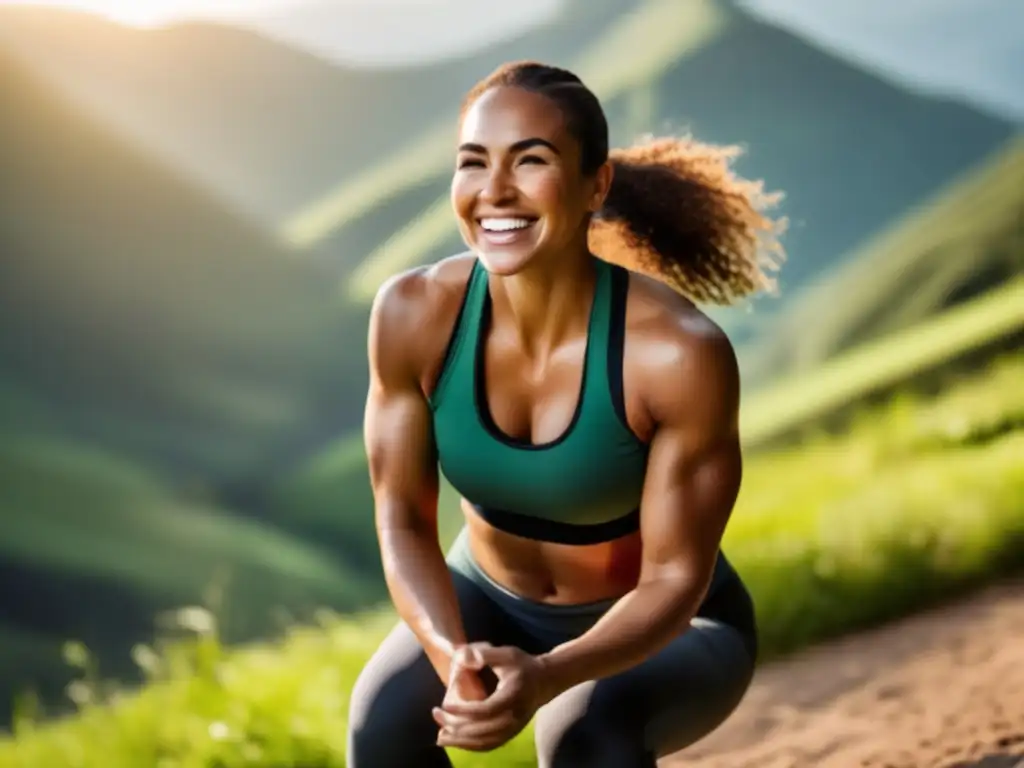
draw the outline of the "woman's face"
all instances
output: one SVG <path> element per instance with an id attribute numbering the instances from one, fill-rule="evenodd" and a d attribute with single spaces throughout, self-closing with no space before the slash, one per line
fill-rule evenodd
<path id="1" fill-rule="evenodd" d="M 460 126 L 459 145 L 450 196 L 463 238 L 491 273 L 510 276 L 535 263 L 556 258 L 570 248 L 586 247 L 586 223 L 603 201 L 610 176 L 605 169 L 592 178 L 584 177 L 580 170 L 580 148 L 575 138 L 569 133 L 562 112 L 554 102 L 542 95 L 514 87 L 495 87 L 482 94 L 467 111 Z"/>

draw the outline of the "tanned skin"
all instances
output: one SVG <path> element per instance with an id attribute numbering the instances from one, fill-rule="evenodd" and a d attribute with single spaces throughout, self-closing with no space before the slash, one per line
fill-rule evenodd
<path id="1" fill-rule="evenodd" d="M 438 469 L 428 404 L 475 257 L 488 268 L 494 315 L 485 345 L 487 400 L 495 423 L 507 435 L 537 443 L 553 440 L 569 426 L 579 393 L 594 280 L 592 256 L 587 249 L 587 216 L 599 208 L 614 173 L 608 163 L 589 179 L 579 172 L 579 149 L 557 108 L 544 97 L 516 88 L 497 88 L 483 95 L 463 119 L 452 187 L 453 208 L 471 252 L 398 275 L 381 288 L 372 309 L 369 336 L 370 385 L 365 416 L 365 436 L 385 578 L 398 613 L 416 635 L 450 694 L 434 715 L 441 728 L 438 744 L 478 750 L 495 749 L 524 727 L 537 708 L 578 683 L 612 675 L 644 661 L 685 629 L 703 599 L 741 482 L 742 464 L 738 430 L 739 376 L 734 352 L 724 333 L 691 303 L 653 279 L 632 273 L 627 309 L 624 360 L 625 405 L 629 427 L 651 447 L 641 503 L 639 532 L 604 544 L 569 546 L 529 540 L 492 528 L 463 502 L 472 553 L 483 570 L 514 593 L 553 605 L 621 598 L 591 630 L 541 656 L 479 644 L 467 645 L 457 602 L 437 536 Z M 536 218 L 528 234 L 513 245 L 493 245 L 479 223 L 492 215 Z M 489 699 L 475 671 L 490 665 L 501 680 Z"/>

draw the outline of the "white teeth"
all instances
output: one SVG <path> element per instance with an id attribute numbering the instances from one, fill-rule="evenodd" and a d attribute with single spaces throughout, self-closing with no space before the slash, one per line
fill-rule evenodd
<path id="1" fill-rule="evenodd" d="M 483 229 L 490 231 L 507 231 L 526 228 L 532 223 L 530 220 L 521 218 L 484 218 L 480 223 Z"/>

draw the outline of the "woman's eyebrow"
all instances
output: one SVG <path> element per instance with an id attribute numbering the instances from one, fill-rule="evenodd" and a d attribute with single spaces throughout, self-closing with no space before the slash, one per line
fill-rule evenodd
<path id="1" fill-rule="evenodd" d="M 557 155 L 561 155 L 559 151 L 551 142 L 539 137 L 532 137 L 517 141 L 510 146 L 510 151 L 515 152 L 519 152 L 537 146 L 542 146 L 548 149 Z M 469 142 L 459 145 L 459 151 L 471 152 L 482 154 L 486 154 L 487 150 L 483 145 L 476 143 Z"/>

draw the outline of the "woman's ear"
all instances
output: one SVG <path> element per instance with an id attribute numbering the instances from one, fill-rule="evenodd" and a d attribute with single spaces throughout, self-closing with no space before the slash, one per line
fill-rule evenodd
<path id="1" fill-rule="evenodd" d="M 595 184 L 593 193 L 590 200 L 589 209 L 593 213 L 597 213 L 603 206 L 611 188 L 614 178 L 614 168 L 612 162 L 608 160 L 598 168 L 595 177 Z"/>

